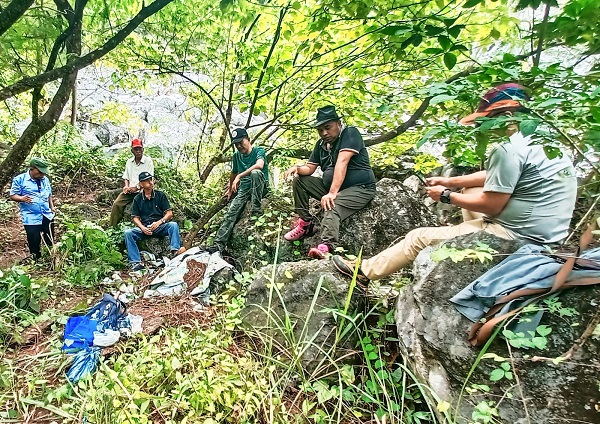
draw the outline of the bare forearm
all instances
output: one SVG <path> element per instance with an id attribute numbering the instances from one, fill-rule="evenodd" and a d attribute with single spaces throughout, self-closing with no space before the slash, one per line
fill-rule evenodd
<path id="1" fill-rule="evenodd" d="M 450 197 L 452 204 L 464 209 L 475 212 L 483 213 L 490 216 L 494 216 L 500 213 L 510 198 L 510 194 L 498 193 L 452 193 Z"/>
<path id="2" fill-rule="evenodd" d="M 311 167 L 307 165 L 300 165 L 298 166 L 297 167 L 297 171 L 298 175 L 303 176 L 308 176 L 313 174 L 314 173 L 314 169 Z"/>
<path id="3" fill-rule="evenodd" d="M 132 220 L 133 220 L 133 222 L 138 228 L 143 229 L 145 227 L 142 223 L 139 217 L 138 216 L 134 216 Z"/>
<path id="4" fill-rule="evenodd" d="M 332 183 L 328 192 L 332 194 L 338 194 L 339 190 L 345 179 L 347 171 L 348 162 L 344 161 L 338 161 L 334 169 L 334 173 Z"/>
<path id="5" fill-rule="evenodd" d="M 446 186 L 450 188 L 483 187 L 487 174 L 485 170 L 474 173 L 466 175 L 453 177 L 448 178 L 448 183 Z"/>
<path id="6" fill-rule="evenodd" d="M 173 215 L 173 214 L 172 210 L 167 210 L 164 216 L 163 215 L 163 220 L 166 222 L 170 221 L 172 219 Z"/>

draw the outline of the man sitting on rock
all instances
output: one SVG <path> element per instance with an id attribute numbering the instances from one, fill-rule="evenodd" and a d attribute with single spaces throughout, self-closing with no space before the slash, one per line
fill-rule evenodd
<path id="1" fill-rule="evenodd" d="M 247 203 L 250 202 L 252 216 L 258 216 L 262 215 L 261 201 L 268 190 L 268 167 L 265 149 L 261 147 L 253 147 L 247 131 L 243 128 L 238 128 L 233 131 L 231 144 L 238 150 L 233 154 L 232 165 L 232 170 L 226 195 L 228 199 L 235 195 L 216 234 L 213 249 L 223 251 L 232 233 L 234 227 L 241 216 Z"/>
<path id="2" fill-rule="evenodd" d="M 110 225 L 116 229 L 123 216 L 124 210 L 127 205 L 131 203 L 139 191 L 138 182 L 139 173 L 146 172 L 154 176 L 154 166 L 151 158 L 143 154 L 144 150 L 143 145 L 141 140 L 136 138 L 132 141 L 131 150 L 133 156 L 127 160 L 122 178 L 124 179 L 124 186 L 121 192 L 115 200 L 112 206 L 110 218 Z"/>
<path id="3" fill-rule="evenodd" d="M 185 248 L 181 246 L 179 228 L 177 222 L 169 222 L 173 216 L 172 209 L 166 196 L 162 191 L 154 190 L 154 178 L 150 173 L 146 172 L 139 173 L 139 181 L 140 191 L 135 197 L 133 201 L 132 210 L 133 221 L 137 228 L 128 229 L 124 233 L 129 262 L 132 270 L 137 271 L 143 269 L 141 261 L 140 252 L 136 242 L 141 239 L 149 237 L 160 237 L 169 236 L 171 253 L 175 255 L 185 252 Z"/>
<path id="4" fill-rule="evenodd" d="M 567 155 L 551 159 L 546 156 L 542 145 L 533 143 L 530 137 L 522 134 L 516 121 L 508 121 L 503 133 L 511 139 L 495 146 L 490 153 L 485 171 L 480 171 L 473 174 L 447 178 L 440 177 L 428 178 L 427 193 L 433 200 L 455 205 L 467 210 L 482 213 L 482 217 L 469 220 L 455 226 L 419 228 L 409 232 L 402 241 L 371 258 L 363 260 L 358 271 L 358 279 L 364 283 L 386 277 L 411 263 L 423 248 L 459 236 L 480 231 L 485 231 L 505 239 L 519 239 L 528 243 L 543 244 L 556 244 L 566 238 L 577 195 L 577 184 L 574 169 Z M 476 112 L 462 119 L 460 123 L 465 125 L 476 124 L 476 119 L 482 117 L 511 116 L 515 114 L 529 112 L 520 102 L 528 99 L 525 88 L 515 83 L 507 83 L 489 90 L 484 96 Z M 336 269 L 345 274 L 352 276 L 356 264 L 334 255 L 333 260 Z M 452 188 L 473 189 L 455 192 Z"/>
<path id="5" fill-rule="evenodd" d="M 320 138 L 306 164 L 293 166 L 285 172 L 285 177 L 293 176 L 293 193 L 296 213 L 299 217 L 296 226 L 283 236 L 287 241 L 295 241 L 313 234 L 314 220 L 309 211 L 309 197 L 320 200 L 324 213 L 321 225 L 321 243 L 309 250 L 309 257 L 323 259 L 335 248 L 339 238 L 339 223 L 364 208 L 375 196 L 375 177 L 370 165 L 368 152 L 360 133 L 355 127 L 342 125 L 341 118 L 332 105 L 318 108 L 316 122 L 313 126 L 317 129 Z M 320 165 L 323 174 L 322 178 L 311 176 Z"/>
<path id="6" fill-rule="evenodd" d="M 28 246 L 32 260 L 38 260 L 41 256 L 41 248 L 42 236 L 47 246 L 52 246 L 54 237 L 54 222 L 55 210 L 50 182 L 47 176 L 48 172 L 48 164 L 40 158 L 32 158 L 30 162 L 30 169 L 14 178 L 10 190 L 10 199 L 19 203 L 22 221 L 26 232 Z"/>

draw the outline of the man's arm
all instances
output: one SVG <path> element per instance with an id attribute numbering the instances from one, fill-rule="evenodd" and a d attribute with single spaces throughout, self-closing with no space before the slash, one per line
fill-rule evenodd
<path id="1" fill-rule="evenodd" d="M 49 206 L 52 212 L 55 213 L 56 211 L 54 204 L 54 200 L 53 202 L 54 197 L 52 195 L 48 197 L 49 205 Z"/>
<path id="2" fill-rule="evenodd" d="M 259 158 L 254 165 L 253 165 L 246 170 L 240 173 L 231 175 L 235 175 L 232 182 L 230 176 L 230 192 L 236 192 L 239 186 L 241 179 L 251 174 L 252 171 L 257 169 L 262 171 L 265 161 L 261 158 Z"/>
<path id="3" fill-rule="evenodd" d="M 449 177 L 435 177 L 427 178 L 427 182 L 429 186 L 443 186 L 449 188 L 483 187 L 487 174 L 485 170 L 466 175 L 461 176 Z"/>
<path id="4" fill-rule="evenodd" d="M 498 215 L 503 210 L 511 196 L 511 193 L 503 193 L 487 191 L 479 193 L 467 193 L 469 194 L 454 192 L 450 194 L 450 203 L 467 210 L 486 214 L 492 216 Z M 426 187 L 429 196 L 436 201 L 440 201 L 440 194 L 448 187 L 441 186 Z"/>
<path id="5" fill-rule="evenodd" d="M 318 165 L 314 163 L 307 162 L 306 164 L 302 165 L 295 165 L 286 170 L 284 174 L 284 178 L 286 179 L 290 176 L 294 177 L 299 176 L 308 176 L 313 174 L 317 170 Z"/>
<path id="6" fill-rule="evenodd" d="M 133 216 L 133 219 L 132 219 L 134 223 L 144 234 L 148 235 L 152 235 L 152 230 L 148 227 L 144 226 L 141 221 L 139 216 Z"/>
<path id="7" fill-rule="evenodd" d="M 328 193 L 321 198 L 321 204 L 325 211 L 332 210 L 335 206 L 335 199 L 339 190 L 345 179 L 347 171 L 348 164 L 351 159 L 356 153 L 350 150 L 343 150 L 339 152 L 336 164 L 334 169 L 333 180 Z"/>
<path id="8" fill-rule="evenodd" d="M 9 197 L 12 201 L 19 202 L 32 203 L 33 201 L 33 199 L 29 196 L 24 196 L 16 194 L 14 194 Z"/>
<path id="9" fill-rule="evenodd" d="M 155 231 L 158 227 L 164 223 L 168 222 L 172 219 L 173 215 L 172 209 L 168 209 L 165 213 L 161 220 L 156 221 L 151 224 L 148 228 L 152 231 Z"/>

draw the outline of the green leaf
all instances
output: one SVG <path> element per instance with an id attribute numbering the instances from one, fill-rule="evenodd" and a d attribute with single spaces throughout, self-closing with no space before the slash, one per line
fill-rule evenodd
<path id="1" fill-rule="evenodd" d="M 439 128 L 435 128 L 430 130 L 416 143 L 416 147 L 419 148 L 421 147 L 434 136 L 439 133 L 443 131 L 443 129 Z"/>
<path id="2" fill-rule="evenodd" d="M 541 325 L 536 328 L 536 331 L 539 335 L 543 336 L 547 336 L 548 335 L 552 332 L 552 328 L 546 325 Z"/>
<path id="3" fill-rule="evenodd" d="M 529 120 L 521 121 L 519 124 L 519 129 L 523 136 L 528 136 L 534 134 L 539 124 L 539 120 L 535 119 L 531 119 Z"/>
<path id="4" fill-rule="evenodd" d="M 447 101 L 456 99 L 457 97 L 456 95 L 452 95 L 442 94 L 434 97 L 430 100 L 430 104 L 433 105 Z"/>
<path id="5" fill-rule="evenodd" d="M 483 1 L 484 0 L 467 0 L 463 6 L 463 8 L 471 8 L 477 5 Z"/>
<path id="6" fill-rule="evenodd" d="M 539 108 L 544 108 L 558 104 L 562 103 L 565 100 L 562 98 L 552 98 L 543 102 L 538 105 Z"/>
<path id="7" fill-rule="evenodd" d="M 452 53 L 448 52 L 444 54 L 443 59 L 444 63 L 449 70 L 450 70 L 456 65 L 457 59 L 457 57 Z"/>
<path id="8" fill-rule="evenodd" d="M 503 369 L 495 369 L 491 372 L 490 376 L 490 380 L 493 381 L 497 381 L 501 380 L 504 376 L 505 372 Z"/>

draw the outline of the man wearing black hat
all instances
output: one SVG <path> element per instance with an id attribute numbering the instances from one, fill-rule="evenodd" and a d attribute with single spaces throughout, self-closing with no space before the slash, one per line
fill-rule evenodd
<path id="1" fill-rule="evenodd" d="M 371 201 L 375 194 L 375 177 L 370 165 L 368 152 L 361 135 L 355 127 L 342 125 L 341 118 L 337 113 L 334 106 L 318 108 L 316 122 L 313 126 L 317 129 L 320 139 L 316 144 L 306 165 L 296 165 L 286 170 L 285 177 L 294 176 L 293 188 L 295 211 L 299 216 L 296 226 L 283 236 L 287 241 L 294 241 L 313 234 L 313 218 L 309 212 L 309 198 L 312 197 L 320 201 L 325 214 L 321 223 L 321 243 L 309 251 L 309 257 L 323 259 L 338 243 L 340 222 L 362 209 Z M 311 176 L 319 166 L 324 173 L 322 178 Z"/>
<path id="2" fill-rule="evenodd" d="M 149 172 L 142 172 L 138 175 L 140 190 L 133 200 L 132 209 L 132 217 L 136 228 L 126 230 L 124 234 L 130 266 L 133 271 L 137 271 L 143 269 L 139 249 L 136 242 L 142 238 L 151 237 L 158 237 L 169 236 L 170 240 L 170 247 L 172 254 L 179 254 L 186 250 L 181 245 L 179 229 L 177 222 L 171 221 L 173 214 L 168 200 L 166 196 L 162 191 L 154 190 L 154 178 Z"/>
<path id="3" fill-rule="evenodd" d="M 35 261 L 41 257 L 41 247 L 42 235 L 45 243 L 50 247 L 53 243 L 55 209 L 50 182 L 46 175 L 48 174 L 48 164 L 40 158 L 31 158 L 29 171 L 16 176 L 13 180 L 10 192 L 10 199 L 19 203 L 22 220 L 27 236 L 27 240 L 30 253 Z"/>
<path id="4" fill-rule="evenodd" d="M 215 236 L 214 245 L 219 250 L 224 250 L 234 228 L 246 205 L 250 200 L 252 216 L 258 216 L 262 214 L 261 201 L 268 188 L 268 167 L 265 149 L 261 147 L 253 147 L 247 131 L 243 128 L 237 128 L 232 133 L 232 145 L 236 148 L 232 160 L 232 170 L 226 195 L 228 199 L 235 195 L 226 213 L 223 221 Z"/>

